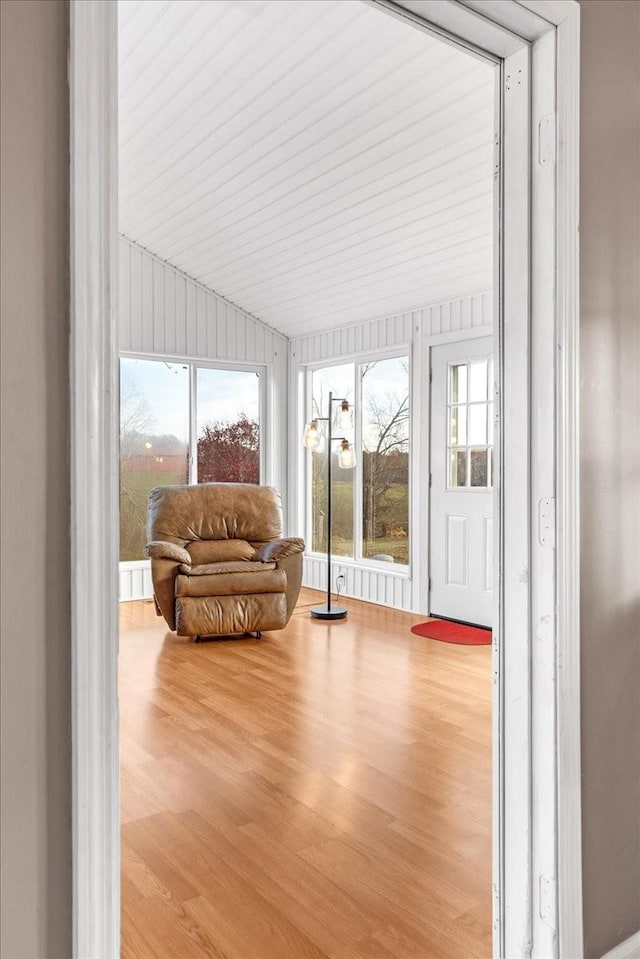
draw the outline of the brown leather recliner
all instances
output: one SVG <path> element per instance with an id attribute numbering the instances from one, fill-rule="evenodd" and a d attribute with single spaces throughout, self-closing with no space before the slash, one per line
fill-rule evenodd
<path id="1" fill-rule="evenodd" d="M 274 488 L 249 484 L 213 483 L 188 486 L 167 486 L 154 488 L 149 492 L 147 554 L 150 558 L 155 602 L 158 615 L 163 615 L 169 627 L 180 635 L 193 636 L 235 635 L 284 628 L 292 614 L 300 589 L 304 543 L 301 539 L 282 538 L 282 513 L 280 495 Z"/>

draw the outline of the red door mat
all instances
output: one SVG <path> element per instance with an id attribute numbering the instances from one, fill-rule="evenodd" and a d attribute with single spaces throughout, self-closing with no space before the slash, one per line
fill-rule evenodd
<path id="1" fill-rule="evenodd" d="M 412 626 L 411 632 L 420 636 L 452 644 L 467 645 L 490 645 L 492 641 L 492 630 L 483 628 L 465 625 L 448 620 L 433 620 Z"/>

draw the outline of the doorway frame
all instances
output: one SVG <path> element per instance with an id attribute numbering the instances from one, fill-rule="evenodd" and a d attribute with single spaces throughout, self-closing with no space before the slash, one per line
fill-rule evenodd
<path id="1" fill-rule="evenodd" d="M 505 642 L 493 663 L 498 695 L 494 735 L 499 757 L 494 785 L 494 956 L 574 959 L 582 955 L 582 917 L 580 749 L 578 364 L 579 62 L 579 5 L 573 0 L 373 0 L 452 42 L 478 47 L 503 61 L 501 86 L 514 78 L 504 63 L 532 71 L 531 95 L 519 113 L 520 133 L 504 126 L 499 167 L 508 172 L 501 199 L 502 229 L 517 230 L 523 216 L 531 224 L 523 247 L 506 247 L 500 286 L 507 354 L 519 296 L 529 344 L 524 370 L 507 362 L 502 393 L 521 390 L 518 406 L 523 455 L 532 463 L 525 490 L 520 471 L 504 510 L 501 534 L 504 570 L 524 556 L 518 575 L 501 583 L 501 622 L 527 620 L 526 642 L 503 661 Z M 118 353 L 117 330 L 117 8 L 115 0 L 71 0 L 70 36 L 71 506 L 73 953 L 75 959 L 115 959 L 119 954 L 120 833 L 118 784 L 117 611 L 117 535 Z M 511 193 L 509 152 L 523 136 L 531 166 L 526 188 Z M 511 290 L 510 277 L 524 268 L 532 285 Z M 517 535 L 502 536 L 515 508 Z M 518 423 L 502 423 L 508 440 Z M 526 193 L 527 207 L 516 207 Z"/>

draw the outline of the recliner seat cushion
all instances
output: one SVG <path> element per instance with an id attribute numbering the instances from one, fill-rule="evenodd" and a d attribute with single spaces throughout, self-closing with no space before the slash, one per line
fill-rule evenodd
<path id="1" fill-rule="evenodd" d="M 264 563 L 257 561 L 235 561 L 233 562 L 214 562 L 206 564 L 194 565 L 181 564 L 179 568 L 182 574 L 192 576 L 201 576 L 232 573 L 261 572 L 271 570 L 276 568 L 276 562 Z"/>
<path id="2" fill-rule="evenodd" d="M 189 575 L 181 574 L 176 579 L 175 589 L 176 597 L 239 596 L 266 593 L 285 593 L 287 585 L 287 578 L 283 570 L 273 569 L 269 569 L 258 572 L 241 572 L 219 573 L 200 575 Z"/>

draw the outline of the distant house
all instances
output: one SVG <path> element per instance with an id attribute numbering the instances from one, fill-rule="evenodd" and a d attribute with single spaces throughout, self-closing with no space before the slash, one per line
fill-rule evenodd
<path id="1" fill-rule="evenodd" d="M 134 433 L 123 436 L 121 440 L 121 467 L 123 471 L 170 473 L 180 473 L 184 471 L 188 456 L 187 444 L 172 435 L 159 436 Z"/>
<path id="2" fill-rule="evenodd" d="M 122 460 L 122 471 L 173 472 L 178 472 L 184 468 L 187 454 L 186 449 L 181 453 L 177 453 L 173 450 L 167 450 L 162 447 L 134 454 Z"/>

